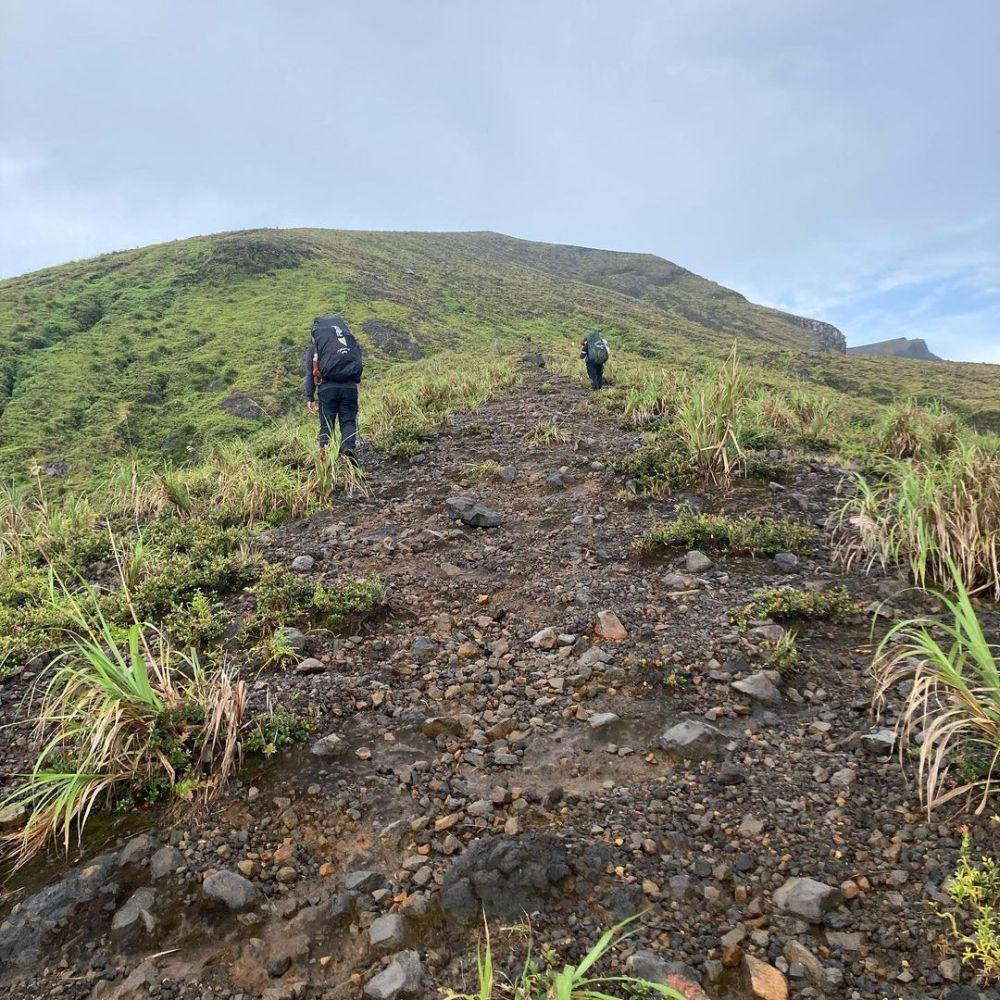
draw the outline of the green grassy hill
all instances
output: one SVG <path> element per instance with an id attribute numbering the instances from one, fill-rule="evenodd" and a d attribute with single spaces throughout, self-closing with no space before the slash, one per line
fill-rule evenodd
<path id="1" fill-rule="evenodd" d="M 345 315 L 368 350 L 370 373 L 425 355 L 497 342 L 520 354 L 527 334 L 545 351 L 572 351 L 569 343 L 590 327 L 603 326 L 617 346 L 667 364 L 697 366 L 725 354 L 736 339 L 748 360 L 764 363 L 769 376 L 827 386 L 871 402 L 906 394 L 943 399 L 982 426 L 996 426 L 1000 416 L 1000 380 L 997 367 L 943 363 L 930 367 L 902 359 L 843 356 L 843 338 L 834 327 L 751 304 L 742 296 L 657 257 L 526 242 L 492 233 L 437 234 L 344 232 L 328 230 L 257 230 L 197 238 L 97 257 L 0 282 L 0 476 L 22 476 L 37 462 L 68 461 L 71 481 L 120 456 L 136 453 L 150 460 L 181 459 L 212 441 L 244 432 L 294 406 L 299 395 L 300 365 L 312 316 L 335 311 Z"/>

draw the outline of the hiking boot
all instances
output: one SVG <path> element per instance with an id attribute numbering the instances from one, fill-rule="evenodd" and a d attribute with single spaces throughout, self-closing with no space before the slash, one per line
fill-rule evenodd
<path id="1" fill-rule="evenodd" d="M 353 450 L 340 451 L 340 456 L 344 458 L 353 466 L 360 469 L 361 466 L 356 454 Z"/>

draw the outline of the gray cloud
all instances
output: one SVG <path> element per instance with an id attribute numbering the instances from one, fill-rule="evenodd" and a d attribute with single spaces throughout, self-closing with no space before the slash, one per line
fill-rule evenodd
<path id="1" fill-rule="evenodd" d="M 997 260 L 1000 255 L 1000 136 L 996 113 L 1000 83 L 992 50 L 1000 33 L 1000 8 L 989 0 L 885 2 L 713 1 L 463 4 L 455 2 L 282 3 L 259 0 L 152 3 L 5 0 L 0 20 L 0 274 L 12 274 L 96 252 L 199 233 L 258 225 L 311 225 L 353 228 L 496 229 L 525 237 L 658 253 L 764 301 L 817 314 L 843 326 L 851 341 L 920 334 L 951 356 L 998 358 Z"/>

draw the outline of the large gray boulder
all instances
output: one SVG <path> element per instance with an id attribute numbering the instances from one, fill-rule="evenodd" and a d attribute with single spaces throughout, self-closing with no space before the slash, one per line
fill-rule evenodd
<path id="1" fill-rule="evenodd" d="M 756 673 L 749 676 L 733 682 L 731 686 L 736 691 L 764 704 L 777 705 L 781 703 L 783 699 L 780 691 L 770 678 L 763 673 Z"/>
<path id="2" fill-rule="evenodd" d="M 726 736 L 718 729 L 704 722 L 696 720 L 685 720 L 668 728 L 659 739 L 659 747 L 674 758 L 693 761 L 701 761 L 719 756 L 727 740 Z"/>
<path id="3" fill-rule="evenodd" d="M 111 935 L 119 943 L 133 943 L 144 935 L 151 935 L 155 932 L 157 923 L 152 911 L 156 901 L 154 890 L 147 888 L 139 888 L 115 913 L 111 922 Z"/>
<path id="4" fill-rule="evenodd" d="M 407 928 L 405 920 L 399 913 L 388 913 L 377 917 L 369 927 L 369 943 L 374 952 L 381 954 L 392 952 L 405 947 L 408 937 Z"/>
<path id="5" fill-rule="evenodd" d="M 235 911 L 246 910 L 258 904 L 262 898 L 262 893 L 253 883 L 237 873 L 230 870 L 222 870 L 207 877 L 201 886 L 205 895 Z"/>
<path id="6" fill-rule="evenodd" d="M 395 955 L 389 965 L 366 983 L 363 993 L 370 1000 L 394 1000 L 398 997 L 416 996 L 421 989 L 422 968 L 418 952 L 410 950 L 401 952 Z"/>

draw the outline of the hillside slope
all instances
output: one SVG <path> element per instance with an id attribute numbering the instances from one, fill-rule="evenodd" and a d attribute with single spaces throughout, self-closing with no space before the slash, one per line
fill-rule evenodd
<path id="1" fill-rule="evenodd" d="M 370 374 L 420 355 L 500 341 L 519 354 L 526 335 L 552 350 L 567 351 L 583 329 L 604 326 L 616 346 L 681 367 L 725 355 L 736 339 L 749 359 L 767 362 L 768 371 L 870 397 L 901 392 L 942 396 L 969 412 L 1000 413 L 996 374 L 942 368 L 930 383 L 926 372 L 880 368 L 876 375 L 837 352 L 843 341 L 835 328 L 754 305 L 743 297 L 657 257 L 530 243 L 491 233 L 438 234 L 345 232 L 330 230 L 254 230 L 192 239 L 111 254 L 0 282 L 0 476 L 24 476 L 39 461 L 51 471 L 81 479 L 116 456 L 137 453 L 149 460 L 180 459 L 226 436 L 242 434 L 295 405 L 309 321 L 315 314 L 337 311 L 346 315 L 368 350 Z"/>
<path id="2" fill-rule="evenodd" d="M 930 351 L 925 340 L 921 338 L 897 338 L 870 344 L 854 346 L 847 349 L 848 354 L 877 355 L 910 358 L 912 359 L 937 361 L 944 360 Z"/>

